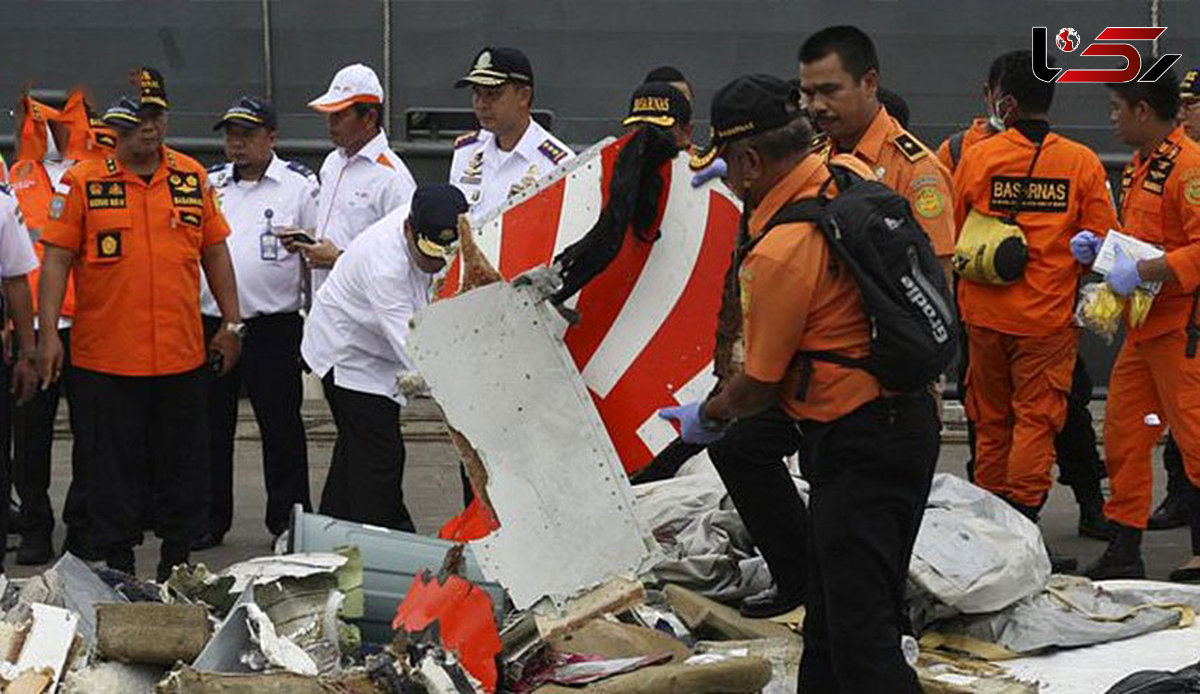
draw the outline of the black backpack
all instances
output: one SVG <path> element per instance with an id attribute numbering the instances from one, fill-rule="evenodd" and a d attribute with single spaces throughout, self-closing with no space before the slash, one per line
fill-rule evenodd
<path id="1" fill-rule="evenodd" d="M 828 181 L 818 197 L 797 201 L 782 208 L 767 224 L 768 233 L 773 226 L 803 221 L 816 223 L 836 258 L 854 275 L 871 327 L 870 355 L 856 359 L 832 352 L 818 351 L 802 353 L 808 359 L 826 361 L 869 371 L 889 391 L 908 392 L 923 388 L 939 378 L 956 356 L 958 340 L 957 320 L 941 266 L 923 229 L 914 218 L 907 200 L 885 185 L 875 181 L 866 181 L 845 167 L 830 164 L 831 180 L 837 183 L 839 193 L 831 199 L 824 196 Z M 765 237 L 765 231 L 754 243 Z"/>

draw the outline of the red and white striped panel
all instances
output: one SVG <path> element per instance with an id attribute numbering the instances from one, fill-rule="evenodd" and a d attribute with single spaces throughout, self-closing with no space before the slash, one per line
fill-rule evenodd
<path id="1" fill-rule="evenodd" d="M 565 340 L 627 471 L 643 468 L 677 433 L 672 425 L 655 417 L 658 408 L 704 396 L 714 383 L 711 373 L 715 331 L 722 284 L 736 237 L 741 206 L 722 184 L 714 182 L 693 190 L 685 153 L 664 167 L 666 201 L 660 225 L 661 239 L 649 244 L 628 233 L 617 258 L 570 302 L 582 319 L 568 330 Z M 506 280 L 551 261 L 557 253 L 581 237 L 592 227 L 608 197 L 608 188 L 617 153 L 627 139 L 602 141 L 475 228 L 475 243 Z M 460 287 L 460 270 L 457 260 L 446 276 L 442 296 L 454 295 Z"/>

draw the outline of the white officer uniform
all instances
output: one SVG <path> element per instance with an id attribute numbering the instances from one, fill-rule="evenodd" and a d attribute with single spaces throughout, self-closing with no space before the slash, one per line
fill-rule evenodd
<path id="1" fill-rule="evenodd" d="M 363 232 L 352 246 L 339 258 L 322 290 L 317 293 L 306 324 L 301 350 L 304 361 L 318 377 L 324 378 L 333 368 L 335 384 L 341 388 L 386 397 L 402 405 L 406 403 L 397 386 L 397 376 L 414 368 L 405 350 L 410 320 L 417 311 L 428 305 L 433 276 L 421 270 L 411 261 L 404 233 L 404 224 L 409 215 L 409 204 L 405 203 Z"/>
<path id="2" fill-rule="evenodd" d="M 16 196 L 6 184 L 0 184 L 0 277 L 11 278 L 26 275 L 37 268 L 39 264 L 21 213 Z"/>
<path id="3" fill-rule="evenodd" d="M 399 206 L 408 204 L 416 187 L 413 176 L 397 154 L 390 149 L 385 134 L 382 130 L 354 155 L 348 156 L 343 148 L 338 148 L 327 156 L 320 170 L 321 187 L 318 202 L 317 238 L 327 238 L 341 250 L 346 251 L 352 242 L 361 232 Z M 313 270 L 313 288 L 314 294 L 328 275 L 329 270 Z"/>
<path id="4" fill-rule="evenodd" d="M 302 164 L 274 156 L 259 181 L 236 180 L 233 163 L 225 163 L 209 169 L 209 178 L 232 232 L 226 241 L 235 270 L 241 315 L 245 318 L 298 311 L 301 307 L 302 263 L 299 253 L 289 253 L 272 230 L 287 227 L 315 229 L 317 225 L 319 185 L 315 174 Z M 219 309 L 205 279 L 202 284 L 201 311 L 204 316 L 221 317 Z"/>
<path id="5" fill-rule="evenodd" d="M 507 200 L 533 185 L 557 167 L 575 157 L 571 149 L 531 118 L 528 128 L 511 152 L 500 151 L 494 134 L 483 129 L 459 137 L 455 142 L 449 182 L 462 191 L 469 205 L 472 221 L 478 222 L 503 206 Z"/>

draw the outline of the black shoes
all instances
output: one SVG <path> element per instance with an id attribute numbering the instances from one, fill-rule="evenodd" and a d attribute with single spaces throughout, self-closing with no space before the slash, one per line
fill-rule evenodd
<path id="1" fill-rule="evenodd" d="M 16 558 L 17 564 L 25 566 L 41 565 L 49 563 L 54 557 L 52 541 L 50 535 L 45 533 L 29 533 L 22 536 L 20 545 L 17 551 Z"/>
<path id="2" fill-rule="evenodd" d="M 1078 533 L 1081 537 L 1109 541 L 1115 537 L 1117 531 L 1116 526 L 1105 517 L 1103 512 L 1104 498 L 1097 479 L 1089 483 L 1081 484 L 1072 487 L 1079 509 Z"/>
<path id="3" fill-rule="evenodd" d="M 1099 559 L 1088 567 L 1084 573 L 1090 580 L 1101 580 L 1127 578 L 1138 579 L 1145 578 L 1145 569 L 1140 549 L 1142 530 L 1117 524 L 1117 533 Z"/>
<path id="4" fill-rule="evenodd" d="M 1182 527 L 1188 525 L 1188 508 L 1186 496 L 1181 493 L 1169 493 L 1159 506 L 1155 509 L 1150 518 L 1147 525 L 1147 530 L 1164 530 Z"/>
<path id="5" fill-rule="evenodd" d="M 775 585 L 765 590 L 742 600 L 740 607 L 740 614 L 744 617 L 754 619 L 766 619 L 788 613 L 804 603 L 804 592 L 792 590 L 782 593 Z"/>

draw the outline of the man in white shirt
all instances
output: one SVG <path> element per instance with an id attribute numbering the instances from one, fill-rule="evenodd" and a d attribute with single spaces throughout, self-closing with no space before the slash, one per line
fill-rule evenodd
<path id="1" fill-rule="evenodd" d="M 211 466 L 211 502 L 206 533 L 193 544 L 194 550 L 218 546 L 231 527 L 233 512 L 233 458 L 239 394 L 244 384 L 262 436 L 263 469 L 268 498 L 265 519 L 268 531 L 277 536 L 287 528 L 292 506 L 298 503 L 310 508 L 306 441 L 301 414 L 303 394 L 299 347 L 304 328 L 301 315 L 303 266 L 299 254 L 286 250 L 280 236 L 292 230 L 316 228 L 319 185 L 315 174 L 303 164 L 280 159 L 273 150 L 277 133 L 277 117 L 272 105 L 257 97 L 243 95 L 232 104 L 213 129 L 224 130 L 227 162 L 209 169 L 209 179 L 232 231 L 227 242 L 238 281 L 239 305 L 246 328 L 240 361 L 227 375 L 215 377 L 209 391 L 209 458 Z M 222 325 L 220 310 L 206 282 L 201 283 L 201 311 L 207 335 L 215 334 Z"/>
<path id="2" fill-rule="evenodd" d="M 301 350 L 305 362 L 321 380 L 337 429 L 337 437 L 320 505 L 320 513 L 344 519 L 413 532 L 414 524 L 404 504 L 402 486 L 405 454 L 400 427 L 400 408 L 406 401 L 399 388 L 398 377 L 414 368 L 405 350 L 410 318 L 428 303 L 433 276 L 445 268 L 447 256 L 454 254 L 458 241 L 457 218 L 468 211 L 462 192 L 446 184 L 419 185 L 412 200 L 366 230 L 338 261 L 323 287 L 317 293 L 305 329 Z"/>
<path id="3" fill-rule="evenodd" d="M 11 365 L 0 359 L 0 382 L 11 381 L 10 390 L 18 407 L 29 401 L 37 390 L 37 376 L 34 363 L 35 345 L 33 322 L 32 295 L 27 275 L 39 266 L 16 198 L 7 184 L 0 184 L 0 283 L 7 306 L 7 315 L 13 322 L 19 352 Z M 0 465 L 0 499 L 7 501 L 10 495 L 11 481 L 8 465 Z M 7 504 L 0 511 L 0 537 L 6 537 L 8 528 Z M 6 430 L 11 426 L 9 407 L 2 407 L 0 411 L 0 427 Z M 6 550 L 0 546 L 0 574 L 3 574 L 3 556 Z"/>
<path id="4" fill-rule="evenodd" d="M 390 149 L 382 121 L 383 89 L 375 72 L 364 64 L 354 64 L 344 68 L 335 75 L 327 92 L 308 103 L 310 107 L 326 115 L 331 140 L 338 148 L 327 156 L 320 170 L 321 188 L 315 237 L 317 244 L 297 244 L 312 270 L 312 287 L 314 293 L 324 281 L 339 256 L 362 231 L 399 206 L 409 202 L 416 186 L 415 180 L 398 155 Z"/>
<path id="5" fill-rule="evenodd" d="M 472 87 L 472 107 L 482 129 L 457 138 L 448 181 L 462 191 L 470 204 L 472 220 L 478 222 L 503 206 L 506 201 L 532 186 L 555 168 L 574 157 L 573 151 L 531 118 L 534 80 L 529 59 L 516 48 L 486 47 L 476 56 L 469 74 L 456 82 L 456 88 Z"/>

